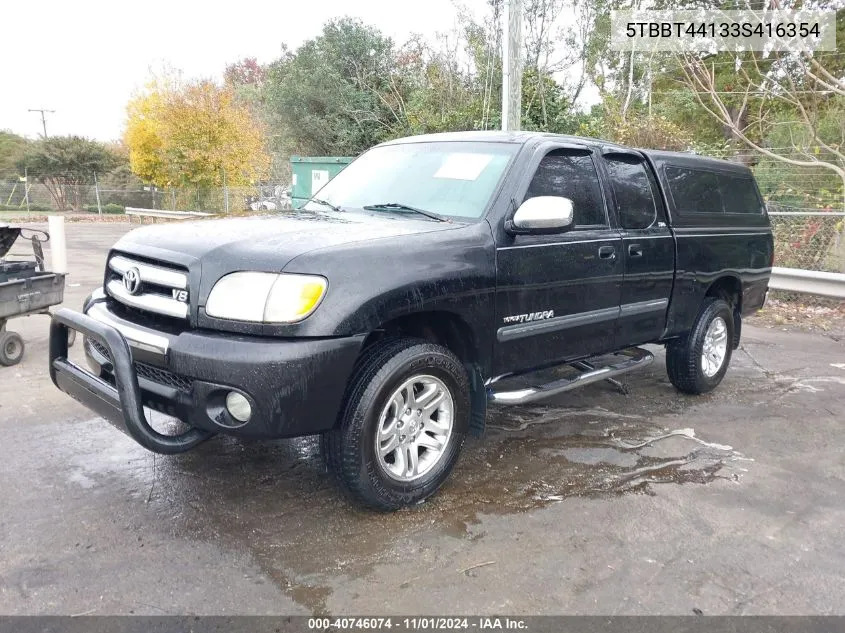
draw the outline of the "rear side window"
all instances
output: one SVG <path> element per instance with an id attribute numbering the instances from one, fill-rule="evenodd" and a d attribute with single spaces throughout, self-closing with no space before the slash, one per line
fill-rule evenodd
<path id="1" fill-rule="evenodd" d="M 626 229 L 644 229 L 653 225 L 657 218 L 657 211 L 650 182 L 644 165 L 639 159 L 607 157 L 607 166 L 616 202 L 620 225 Z"/>
<path id="2" fill-rule="evenodd" d="M 752 178 L 724 173 L 718 173 L 709 171 L 670 166 L 665 169 L 668 185 L 677 210 L 682 214 L 688 213 L 729 214 L 762 214 L 763 207 Z"/>
<path id="3" fill-rule="evenodd" d="M 669 166 L 665 169 L 670 191 L 677 210 L 681 213 L 701 213 L 722 214 L 724 210 L 717 176 L 714 172 Z"/>
<path id="4" fill-rule="evenodd" d="M 605 226 L 607 222 L 598 176 L 591 157 L 587 154 L 552 151 L 543 158 L 533 177 L 524 199 L 540 196 L 560 196 L 573 200 L 574 222 L 576 227 L 595 226 Z"/>
<path id="5" fill-rule="evenodd" d="M 763 213 L 763 206 L 755 186 L 754 181 L 750 178 L 731 176 L 719 176 L 721 191 L 726 213 L 759 214 Z"/>

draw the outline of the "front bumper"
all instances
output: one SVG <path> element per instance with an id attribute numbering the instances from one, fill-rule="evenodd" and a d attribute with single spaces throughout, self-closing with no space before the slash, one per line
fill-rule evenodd
<path id="1" fill-rule="evenodd" d="M 55 313 L 51 327 L 50 348 L 50 374 L 55 385 L 112 423 L 148 449 L 160 453 L 184 452 L 215 433 L 265 439 L 309 435 L 333 428 L 347 382 L 365 336 L 322 339 L 274 339 L 192 330 L 175 333 L 158 332 L 127 321 L 109 310 L 104 300 L 87 303 L 84 315 L 63 308 Z M 193 428 L 179 436 L 159 435 L 147 422 L 143 407 L 156 409 L 181 420 Z M 67 329 L 77 330 L 86 337 L 85 352 L 93 373 L 67 359 Z M 225 407 L 226 395 L 233 390 L 248 398 L 253 414 L 245 424 L 234 419 Z"/>

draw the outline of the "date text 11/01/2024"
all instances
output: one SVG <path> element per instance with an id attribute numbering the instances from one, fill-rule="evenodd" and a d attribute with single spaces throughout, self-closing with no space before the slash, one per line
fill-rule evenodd
<path id="1" fill-rule="evenodd" d="M 480 617 L 476 618 L 458 617 L 432 617 L 407 617 L 401 618 L 379 617 L 361 617 L 309 618 L 307 627 L 311 630 L 325 630 L 329 629 L 346 630 L 373 630 L 386 629 L 429 630 L 466 630 L 470 629 L 487 630 L 527 630 L 527 624 L 524 619 L 505 617 Z"/>

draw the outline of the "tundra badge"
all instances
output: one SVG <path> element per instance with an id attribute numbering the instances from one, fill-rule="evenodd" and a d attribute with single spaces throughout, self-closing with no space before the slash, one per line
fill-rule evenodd
<path id="1" fill-rule="evenodd" d="M 547 311 L 542 311 L 525 314 L 513 315 L 504 317 L 504 323 L 521 323 L 542 320 L 548 319 L 554 317 L 554 310 L 545 310 Z"/>

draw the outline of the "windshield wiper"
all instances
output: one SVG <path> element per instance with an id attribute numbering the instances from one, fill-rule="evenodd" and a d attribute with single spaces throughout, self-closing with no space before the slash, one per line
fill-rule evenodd
<path id="1" fill-rule="evenodd" d="M 314 197 L 306 198 L 306 202 L 302 204 L 304 206 L 309 202 L 313 202 L 327 207 L 336 212 L 344 212 L 341 208 L 327 201 Z M 303 199 L 303 197 L 292 197 L 295 199 Z"/>
<path id="2" fill-rule="evenodd" d="M 391 202 L 387 203 L 364 205 L 362 208 L 366 210 L 378 210 L 382 209 L 393 210 L 405 210 L 410 211 L 440 222 L 450 222 L 449 219 L 439 214 L 402 203 Z"/>

